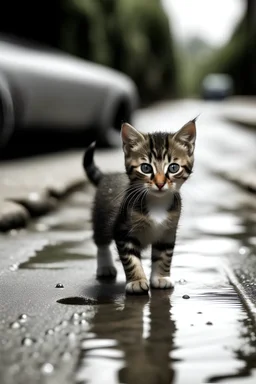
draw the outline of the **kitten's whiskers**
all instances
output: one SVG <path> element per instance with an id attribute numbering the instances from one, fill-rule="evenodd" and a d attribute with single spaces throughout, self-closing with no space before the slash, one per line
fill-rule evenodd
<path id="1" fill-rule="evenodd" d="M 131 210 L 131 215 L 133 210 L 133 209 L 135 205 L 140 198 L 143 194 L 144 193 L 144 189 L 140 190 L 139 192 L 136 196 L 133 203 Z"/>
<path id="2" fill-rule="evenodd" d="M 121 211 L 127 204 L 127 209 L 128 209 L 133 197 L 137 195 L 141 190 L 139 187 L 134 188 L 130 192 L 128 188 L 129 193 L 128 194 L 123 201 L 121 207 Z"/>

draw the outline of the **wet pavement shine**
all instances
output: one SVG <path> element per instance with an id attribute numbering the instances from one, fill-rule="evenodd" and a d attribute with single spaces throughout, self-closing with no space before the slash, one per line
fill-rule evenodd
<path id="1" fill-rule="evenodd" d="M 184 103 L 183 115 L 178 114 L 180 109 L 175 105 L 163 104 L 150 109 L 140 111 L 136 117 L 137 127 L 143 130 L 159 129 L 159 120 L 163 128 L 172 130 L 204 110 L 205 116 L 198 125 L 198 135 L 196 165 L 193 175 L 183 190 L 183 210 L 172 267 L 174 290 L 151 290 L 149 295 L 132 297 L 124 295 L 125 279 L 121 264 L 113 247 L 118 274 L 117 281 L 100 282 L 95 279 L 96 263 L 95 257 L 96 249 L 91 239 L 90 211 L 94 188 L 88 185 L 68 197 L 58 209 L 31 224 L 27 229 L 17 230 L 1 235 L 0 250 L 0 384 L 46 383 L 55 384 L 85 383 L 170 384 L 234 383 L 249 384 L 256 382 L 256 350 L 255 317 L 232 279 L 233 274 L 241 278 L 241 273 L 256 274 L 253 265 L 256 252 L 255 231 L 255 197 L 223 179 L 218 173 L 220 169 L 240 166 L 240 160 L 244 155 L 243 166 L 253 161 L 250 149 L 253 145 L 251 133 L 243 132 L 230 123 L 224 122 L 218 116 L 218 106 L 213 105 L 209 108 L 197 103 Z M 122 153 L 118 151 L 106 153 L 105 164 L 113 162 L 122 166 Z M 143 263 L 147 276 L 150 272 L 149 251 L 143 253 Z M 233 142 L 227 146 L 232 131 Z M 247 284 L 254 284 L 251 275 Z M 251 285 L 252 295 L 255 290 Z"/>

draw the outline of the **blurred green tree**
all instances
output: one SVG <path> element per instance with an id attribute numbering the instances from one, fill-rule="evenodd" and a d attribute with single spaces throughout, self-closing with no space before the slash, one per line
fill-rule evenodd
<path id="1" fill-rule="evenodd" d="M 214 52 L 203 64 L 199 69 L 196 84 L 197 91 L 199 91 L 200 85 L 203 78 L 206 74 L 211 72 L 228 74 L 232 77 L 234 82 L 235 94 L 240 95 L 256 95 L 256 2 L 253 0 L 246 0 L 247 6 L 244 18 L 241 21 L 237 26 L 229 42 L 220 49 Z"/>
<path id="2" fill-rule="evenodd" d="M 146 103 L 164 98 L 176 97 L 176 66 L 170 27 L 168 19 L 164 12 L 160 0 L 104 0 L 96 1 L 74 0 L 65 0 L 62 7 L 64 15 L 61 32 L 60 48 L 82 58 L 120 70 L 130 76 L 137 84 L 142 102 Z"/>

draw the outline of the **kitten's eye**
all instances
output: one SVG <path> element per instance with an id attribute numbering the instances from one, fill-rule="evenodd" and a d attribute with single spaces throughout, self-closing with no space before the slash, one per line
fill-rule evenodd
<path id="1" fill-rule="evenodd" d="M 151 165 L 146 163 L 142 163 L 144 164 L 141 164 L 141 171 L 144 173 L 148 174 L 153 173 L 153 169 Z"/>
<path id="2" fill-rule="evenodd" d="M 179 169 L 180 167 L 180 165 L 176 163 L 171 163 L 173 164 L 170 164 L 168 168 L 168 172 L 172 173 L 176 173 Z"/>

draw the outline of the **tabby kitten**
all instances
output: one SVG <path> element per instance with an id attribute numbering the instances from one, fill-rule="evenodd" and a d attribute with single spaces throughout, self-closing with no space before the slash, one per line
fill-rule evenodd
<path id="1" fill-rule="evenodd" d="M 95 141 L 84 151 L 83 166 L 90 181 L 97 187 L 92 214 L 93 230 L 93 238 L 97 248 L 97 278 L 115 278 L 117 273 L 109 247 L 114 239 L 126 277 L 126 294 L 133 294 L 148 293 L 149 284 L 141 263 L 141 251 L 151 244 L 152 248 L 151 258 L 152 262 L 150 280 L 151 288 L 172 288 L 170 270 L 176 238 L 176 233 L 181 211 L 181 199 L 179 191 L 181 186 L 189 177 L 192 172 L 194 161 L 194 152 L 196 137 L 195 119 L 190 121 L 175 133 L 158 132 L 150 134 L 141 133 L 128 123 L 122 124 L 121 131 L 122 144 L 124 155 L 126 173 L 112 173 L 104 175 L 95 164 L 93 158 L 95 146 Z"/>

